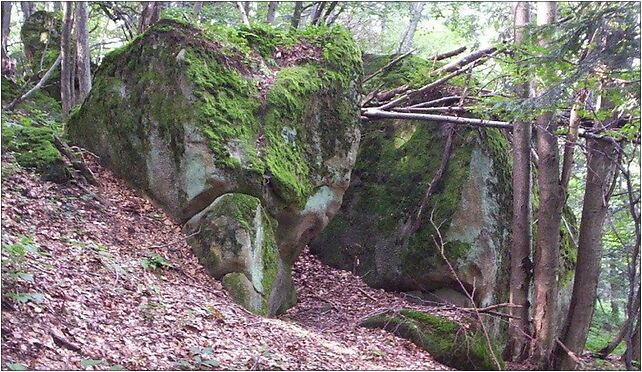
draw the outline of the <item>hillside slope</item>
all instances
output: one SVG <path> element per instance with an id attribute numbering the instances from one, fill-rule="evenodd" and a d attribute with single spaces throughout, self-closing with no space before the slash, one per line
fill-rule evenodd
<path id="1" fill-rule="evenodd" d="M 279 318 L 262 318 L 251 314 L 231 301 L 218 281 L 208 276 L 186 245 L 180 226 L 174 224 L 161 211 L 91 159 L 87 159 L 102 187 L 80 186 L 72 182 L 61 185 L 41 181 L 32 173 L 23 170 L 8 176 L 5 168 L 2 186 L 2 224 L 3 262 L 16 262 L 12 267 L 3 267 L 3 277 L 21 272 L 21 279 L 3 281 L 2 321 L 2 368 L 6 369 L 7 363 L 19 363 L 31 369 L 180 369 L 447 369 L 413 344 L 383 331 L 356 327 L 357 322 L 380 308 L 408 306 L 400 297 L 367 287 L 357 276 L 325 266 L 305 252 L 294 268 L 300 303 Z M 16 247 L 35 247 L 40 253 L 27 253 L 24 259 L 15 256 Z M 6 294 L 23 293 L 10 300 Z"/>

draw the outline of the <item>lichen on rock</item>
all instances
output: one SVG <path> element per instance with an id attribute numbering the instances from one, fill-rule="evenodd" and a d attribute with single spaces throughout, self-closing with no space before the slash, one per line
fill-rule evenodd
<path id="1" fill-rule="evenodd" d="M 95 74 L 92 90 L 80 109 L 70 119 L 67 127 L 70 140 L 98 154 L 103 162 L 153 199 L 178 221 L 187 221 L 225 194 L 238 193 L 257 198 L 270 216 L 277 221 L 274 234 L 286 275 L 277 277 L 279 285 L 288 288 L 289 267 L 304 245 L 327 224 L 338 208 L 348 184 L 360 137 L 357 82 L 361 73 L 361 54 L 348 32 L 340 28 L 315 28 L 285 33 L 268 26 L 244 27 L 238 29 L 216 28 L 202 30 L 178 21 L 165 19 L 160 21 L 127 45 L 107 55 Z M 306 208 L 310 200 L 329 197 L 322 208 Z M 288 302 L 291 296 L 284 296 L 282 302 Z"/>

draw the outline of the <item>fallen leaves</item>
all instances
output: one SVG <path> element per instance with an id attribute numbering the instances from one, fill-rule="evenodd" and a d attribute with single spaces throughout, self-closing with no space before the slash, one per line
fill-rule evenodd
<path id="1" fill-rule="evenodd" d="M 343 369 L 447 369 L 411 343 L 380 330 L 369 330 L 357 326 L 359 319 L 383 307 L 406 306 L 402 298 L 368 287 L 355 275 L 324 266 L 306 251 L 294 267 L 294 275 L 299 294 L 299 303 L 280 318 L 261 318 L 236 305 L 225 292 L 219 282 L 208 275 L 191 252 L 181 231 L 164 213 L 92 159 L 86 161 L 102 185 L 78 187 L 72 183 L 60 185 L 40 181 L 34 174 L 23 171 L 14 174 L 2 183 L 2 246 L 18 240 L 20 236 L 32 236 L 44 255 L 32 255 L 25 261 L 24 275 L 25 293 L 40 293 L 42 302 L 2 300 L 2 358 L 7 368 L 108 370 L 113 369 Z"/>

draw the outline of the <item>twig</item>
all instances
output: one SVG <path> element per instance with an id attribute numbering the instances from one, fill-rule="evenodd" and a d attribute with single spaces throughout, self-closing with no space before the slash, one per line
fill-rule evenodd
<path id="1" fill-rule="evenodd" d="M 61 141 L 58 137 L 54 135 L 54 145 L 64 156 L 68 158 L 74 168 L 80 172 L 83 177 L 87 180 L 87 182 L 94 186 L 101 186 L 99 182 L 96 179 L 92 171 L 85 164 L 83 159 L 78 157 L 74 155 L 68 146 Z"/>
<path id="2" fill-rule="evenodd" d="M 446 65 L 435 71 L 436 75 L 442 72 L 452 72 L 460 69 L 466 65 L 478 60 L 484 56 L 488 56 L 497 51 L 497 49 L 493 47 L 488 48 L 475 51 L 465 56 L 459 60 L 452 63 Z"/>
<path id="3" fill-rule="evenodd" d="M 463 125 L 470 125 L 482 127 L 492 127 L 504 129 L 512 129 L 512 125 L 508 122 L 478 119 L 441 115 L 396 112 L 386 111 L 375 108 L 366 108 L 362 110 L 362 115 L 369 118 L 396 119 L 403 119 L 429 121 L 444 122 Z"/>
<path id="4" fill-rule="evenodd" d="M 364 290 L 360 288 L 357 288 L 359 291 L 367 297 L 374 301 L 377 301 L 377 299 L 373 297 L 373 296 L 369 294 Z"/>
<path id="5" fill-rule="evenodd" d="M 413 49 L 397 57 L 381 68 L 372 74 L 368 76 L 363 79 L 362 83 L 365 83 L 370 80 L 374 77 L 378 75 L 387 71 L 409 55 L 416 51 L 416 49 Z"/>
<path id="6" fill-rule="evenodd" d="M 184 239 L 186 239 L 199 234 L 201 231 L 201 226 L 199 226 L 198 230 L 194 232 L 187 235 L 182 236 L 167 243 L 156 245 L 151 246 L 148 248 L 153 249 L 160 248 L 172 245 L 179 242 Z"/>
<path id="7" fill-rule="evenodd" d="M 49 69 L 36 85 L 30 90 L 26 93 L 20 96 L 15 98 L 7 107 L 8 111 L 13 111 L 17 105 L 30 97 L 42 88 L 42 87 L 49 79 L 55 70 L 61 63 L 61 55 L 59 55 L 55 61 Z"/>
<path id="8" fill-rule="evenodd" d="M 574 352 L 569 349 L 568 348 L 567 346 L 563 344 L 559 338 L 556 338 L 556 341 L 558 345 L 562 348 L 575 363 L 581 366 L 582 365 L 583 365 L 582 361 L 580 360 Z"/>

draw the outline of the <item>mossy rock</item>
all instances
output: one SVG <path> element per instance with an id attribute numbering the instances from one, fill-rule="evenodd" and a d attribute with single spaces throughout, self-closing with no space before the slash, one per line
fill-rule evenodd
<path id="1" fill-rule="evenodd" d="M 71 115 L 67 127 L 70 140 L 100 156 L 102 162 L 153 199 L 178 221 L 185 222 L 226 193 L 242 193 L 257 198 L 270 216 L 277 221 L 275 237 L 279 252 L 286 262 L 291 262 L 310 239 L 322 229 L 339 208 L 343 194 L 348 185 L 359 141 L 359 102 L 357 83 L 362 73 L 361 53 L 348 32 L 341 28 L 314 28 L 288 33 L 281 32 L 269 26 L 199 29 L 179 21 L 163 19 L 125 46 L 107 55 L 95 73 L 92 89 L 80 109 Z"/>
<path id="2" fill-rule="evenodd" d="M 363 321 L 360 325 L 369 328 L 380 328 L 391 332 L 398 336 L 409 340 L 430 353 L 435 360 L 448 366 L 461 370 L 493 370 L 504 369 L 504 363 L 496 346 L 492 346 L 494 354 L 498 360 L 500 369 L 494 360 L 484 336 L 482 330 L 469 325 L 465 326 L 452 320 L 430 314 L 408 309 L 403 309 L 398 312 L 389 312 L 371 317 Z"/>
<path id="3" fill-rule="evenodd" d="M 30 17 L 26 19 L 21 28 L 20 36 L 24 47 L 24 53 L 33 73 L 39 73 L 39 77 L 53 65 L 60 52 L 62 21 L 62 12 L 35 11 Z M 43 88 L 50 96 L 60 100 L 60 70 L 57 69 Z"/>
<path id="4" fill-rule="evenodd" d="M 53 130 L 46 127 L 38 127 L 8 126 L 2 125 L 2 138 L 3 150 L 13 153 L 16 161 L 21 167 L 34 169 L 42 175 L 43 180 L 61 183 L 70 179 L 70 174 L 66 167 L 61 153 L 58 151 L 53 143 Z"/>
<path id="5" fill-rule="evenodd" d="M 255 313 L 263 315 L 273 315 L 283 312 L 293 304 L 295 295 L 290 275 L 291 262 L 287 262 L 280 257 L 274 234 L 278 224 L 261 205 L 260 199 L 245 194 L 231 193 L 217 198 L 212 204 L 189 220 L 185 226 L 185 231 L 189 236 L 188 241 L 199 260 L 205 267 L 210 275 L 222 280 L 224 286 L 235 301 Z"/>

